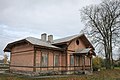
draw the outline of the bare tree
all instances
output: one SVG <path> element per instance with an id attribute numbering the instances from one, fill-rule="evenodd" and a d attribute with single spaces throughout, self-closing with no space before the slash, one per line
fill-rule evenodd
<path id="1" fill-rule="evenodd" d="M 117 46 L 118 42 L 119 43 L 120 39 L 117 37 L 120 37 L 120 0 L 105 0 L 100 3 L 101 4 L 96 5 L 92 5 L 84 7 L 81 10 L 81 17 L 82 21 L 86 24 L 88 33 L 92 37 L 93 41 L 96 45 L 96 46 L 101 45 L 105 46 L 104 47 L 104 51 L 106 60 L 106 69 L 111 69 L 112 67 L 113 58 L 113 54 L 112 51 L 114 46 Z"/>

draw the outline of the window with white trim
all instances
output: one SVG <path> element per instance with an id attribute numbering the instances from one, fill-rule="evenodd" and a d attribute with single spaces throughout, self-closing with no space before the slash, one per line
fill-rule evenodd
<path id="1" fill-rule="evenodd" d="M 74 66 L 74 56 L 72 55 L 70 55 L 70 66 Z"/>
<path id="2" fill-rule="evenodd" d="M 54 66 L 59 66 L 59 54 L 55 54 L 54 57 Z"/>
<path id="3" fill-rule="evenodd" d="M 42 54 L 41 60 L 42 64 L 42 66 L 47 66 L 48 64 L 48 54 Z"/>

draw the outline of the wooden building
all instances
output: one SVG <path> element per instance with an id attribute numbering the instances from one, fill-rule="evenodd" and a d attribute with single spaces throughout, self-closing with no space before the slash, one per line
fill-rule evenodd
<path id="1" fill-rule="evenodd" d="M 59 72 L 67 71 L 65 72 L 74 71 L 81 71 L 92 70 L 92 56 L 96 54 L 94 52 L 94 48 L 92 45 L 89 41 L 84 34 L 79 34 L 63 38 L 55 40 L 53 40 L 53 35 L 48 35 L 48 39 L 46 33 L 45 33 L 41 35 L 41 39 L 39 39 L 32 37 L 28 37 L 24 39 L 10 43 L 5 47 L 4 52 L 9 52 L 11 53 L 10 60 L 10 71 L 17 71 L 34 72 L 51 71 L 61 71 Z"/>

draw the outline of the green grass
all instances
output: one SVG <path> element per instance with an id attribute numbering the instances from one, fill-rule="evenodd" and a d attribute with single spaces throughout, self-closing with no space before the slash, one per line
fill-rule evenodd
<path id="1" fill-rule="evenodd" d="M 93 75 L 68 75 L 64 77 L 61 77 L 47 78 L 42 79 L 44 78 L 35 78 L 27 77 L 18 75 L 8 74 L 10 75 L 6 74 L 0 74 L 0 80 L 120 80 L 120 69 L 116 69 L 112 70 L 102 70 L 98 72 L 94 72 Z"/>
<path id="2" fill-rule="evenodd" d="M 120 69 L 120 67 L 114 67 L 114 69 Z"/>

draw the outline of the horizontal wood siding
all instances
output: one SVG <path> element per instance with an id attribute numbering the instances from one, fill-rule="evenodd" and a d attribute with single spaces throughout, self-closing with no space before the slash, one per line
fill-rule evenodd
<path id="1" fill-rule="evenodd" d="M 65 57 L 64 53 L 63 53 L 60 51 L 52 50 L 38 49 L 37 48 L 36 57 L 36 67 L 35 65 L 36 69 L 37 72 L 41 71 L 54 70 L 63 70 L 66 68 L 62 68 L 64 66 L 65 67 L 65 63 L 64 65 L 65 61 Z M 48 54 L 48 65 L 43 67 L 41 63 L 42 63 L 41 60 L 41 58 L 42 54 Z M 54 55 L 57 55 L 55 54 L 59 55 L 59 66 L 55 66 L 54 63 Z M 62 67 L 60 67 L 61 65 Z"/>
<path id="2" fill-rule="evenodd" d="M 33 46 L 29 44 L 23 44 L 16 46 L 12 48 L 11 57 L 11 61 L 10 65 L 23 66 L 33 66 L 33 65 L 34 51 Z M 10 70 L 21 71 L 33 71 L 33 68 L 21 67 L 16 67 L 10 66 Z"/>
<path id="3" fill-rule="evenodd" d="M 67 57 L 67 65 L 71 67 L 68 67 L 68 70 L 78 70 L 83 69 L 83 63 L 84 59 L 83 61 L 82 56 L 78 56 L 80 57 L 79 62 L 79 66 L 80 66 L 82 67 L 78 67 L 76 65 L 76 56 L 74 56 L 74 66 L 76 66 L 76 67 L 74 67 L 70 66 L 70 54 L 71 56 L 73 52 L 79 49 L 81 49 L 81 50 L 86 48 L 86 47 L 80 38 L 76 38 L 78 39 L 75 39 L 68 43 L 69 45 L 68 44 L 67 54 L 68 52 Z M 85 69 L 90 69 L 90 58 L 86 56 L 85 59 L 85 67 L 86 65 Z M 77 45 L 76 41 L 78 40 L 79 41 L 79 45 Z"/>

